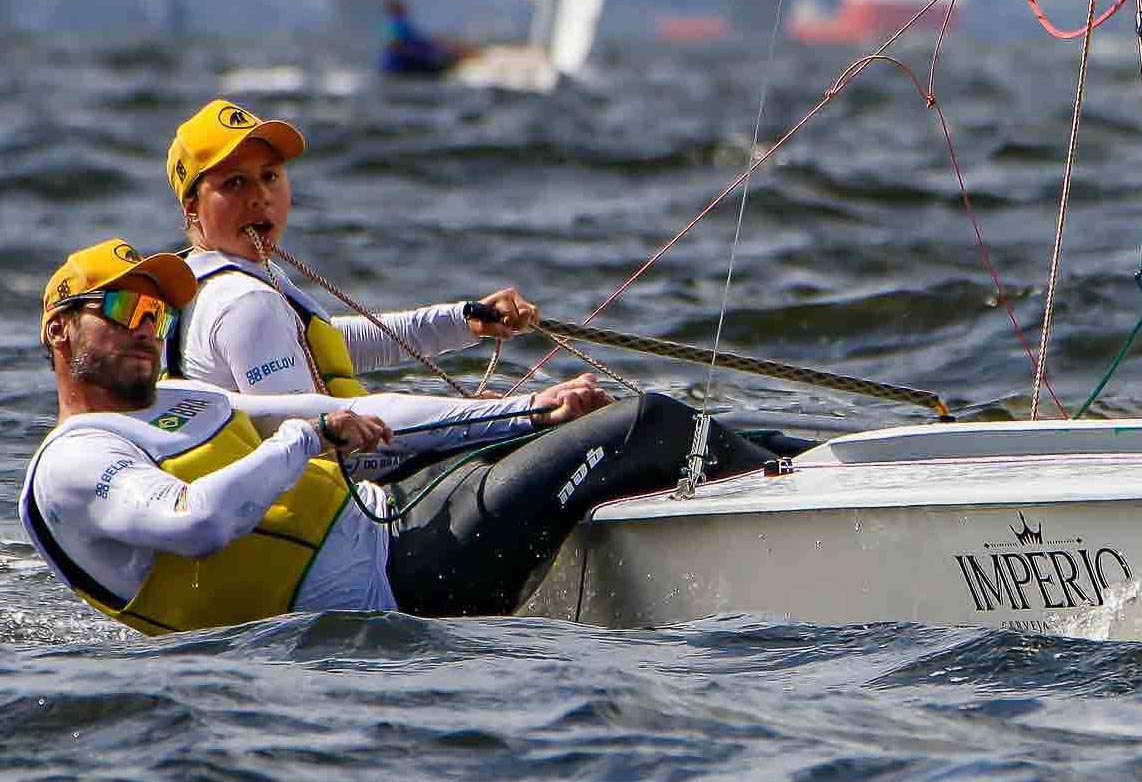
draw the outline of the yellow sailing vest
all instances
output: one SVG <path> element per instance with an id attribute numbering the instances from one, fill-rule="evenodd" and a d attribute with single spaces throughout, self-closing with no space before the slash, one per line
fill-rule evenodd
<path id="1" fill-rule="evenodd" d="M 212 555 L 198 560 L 157 551 L 151 570 L 135 596 L 125 605 L 78 568 L 50 538 L 50 533 L 36 509 L 31 490 L 34 471 L 40 457 L 38 452 L 29 470 L 20 509 L 46 553 L 79 595 L 98 610 L 148 635 L 243 623 L 289 612 L 305 574 L 348 499 L 348 489 L 335 463 L 312 459 L 299 482 L 278 497 L 256 529 Z M 99 428 L 119 434 L 145 450 L 163 470 L 189 483 L 250 454 L 262 441 L 246 413 L 232 409 L 223 394 L 162 386 L 155 406 L 129 414 L 93 414 L 73 416 L 47 438 L 40 451 L 59 435 L 77 428 Z"/>
<path id="2" fill-rule="evenodd" d="M 293 291 L 289 296 L 283 291 L 283 296 L 302 320 L 306 342 L 330 395 L 341 398 L 364 396 L 369 393 L 356 377 L 352 359 L 343 334 L 330 323 L 323 309 L 313 300 L 300 291 Z M 250 274 L 249 270 L 242 268 L 220 253 L 210 252 L 188 256 L 187 261 L 200 285 L 211 276 L 228 271 Z M 166 343 L 166 366 L 173 376 L 178 376 L 178 368 L 182 366 L 182 353 L 178 332 Z M 251 274 L 272 287 L 272 283 L 267 277 Z"/>
<path id="3" fill-rule="evenodd" d="M 307 319 L 303 317 L 306 326 L 305 337 L 319 371 L 331 395 L 335 397 L 344 398 L 368 395 L 368 391 L 356 378 L 352 361 L 344 335 L 328 321 L 315 313 L 310 313 Z"/>

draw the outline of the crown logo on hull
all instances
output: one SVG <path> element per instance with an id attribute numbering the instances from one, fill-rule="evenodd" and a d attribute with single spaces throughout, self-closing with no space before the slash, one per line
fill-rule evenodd
<path id="1" fill-rule="evenodd" d="M 1019 544 L 1024 545 L 1036 544 L 1041 546 L 1043 542 L 1042 526 L 1041 522 L 1036 530 L 1032 530 L 1029 526 L 1022 512 L 1018 513 L 1023 527 L 1021 531 L 1017 530 L 1009 524 L 1009 527 L 1015 535 Z"/>

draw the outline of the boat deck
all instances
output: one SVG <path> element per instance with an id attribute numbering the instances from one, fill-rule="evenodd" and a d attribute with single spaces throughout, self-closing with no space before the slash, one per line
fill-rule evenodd
<path id="1" fill-rule="evenodd" d="M 689 500 L 671 499 L 671 491 L 599 505 L 590 518 L 594 523 L 649 518 L 853 508 L 920 507 L 960 505 L 972 506 L 1142 499 L 1142 419 L 1104 421 L 1054 421 L 938 424 L 895 428 L 838 437 L 793 459 L 791 473 L 771 477 L 758 472 L 703 484 Z"/>

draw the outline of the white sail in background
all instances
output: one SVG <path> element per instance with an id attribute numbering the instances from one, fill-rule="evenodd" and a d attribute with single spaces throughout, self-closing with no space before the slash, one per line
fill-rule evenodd
<path id="1" fill-rule="evenodd" d="M 604 0 L 533 0 L 535 7 L 530 28 L 528 45 L 489 46 L 473 57 L 462 60 L 452 71 L 453 78 L 471 86 L 545 92 L 555 89 L 561 75 L 572 75 L 580 71 L 587 60 L 595 39 Z"/>
<path id="2" fill-rule="evenodd" d="M 591 51 L 603 5 L 605 0 L 560 0 L 558 7 L 549 47 L 552 64 L 560 73 L 576 73 L 583 67 Z"/>

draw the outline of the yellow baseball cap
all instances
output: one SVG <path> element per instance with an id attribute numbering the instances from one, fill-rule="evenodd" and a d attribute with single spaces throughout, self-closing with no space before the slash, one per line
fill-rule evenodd
<path id="1" fill-rule="evenodd" d="M 60 301 L 82 294 L 103 289 L 112 283 L 130 275 L 143 275 L 153 280 L 158 287 L 164 300 L 173 307 L 182 308 L 194 297 L 197 285 L 193 272 L 182 258 L 172 253 L 160 253 L 144 258 L 127 242 L 119 238 L 114 238 L 71 254 L 64 263 L 51 277 L 44 290 L 41 341 L 46 344 L 46 327 L 58 310 Z"/>
<path id="2" fill-rule="evenodd" d="M 223 99 L 217 99 L 209 103 L 179 127 L 168 152 L 167 167 L 168 179 L 180 203 L 200 176 L 226 159 L 241 142 L 248 138 L 260 138 L 270 144 L 286 161 L 296 157 L 305 150 L 306 142 L 301 133 L 289 123 L 277 120 L 263 121 L 252 113 Z"/>

